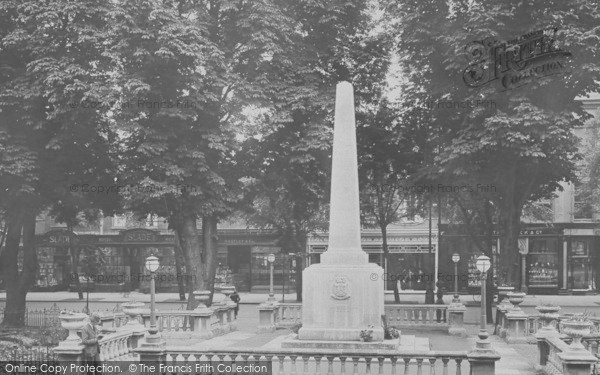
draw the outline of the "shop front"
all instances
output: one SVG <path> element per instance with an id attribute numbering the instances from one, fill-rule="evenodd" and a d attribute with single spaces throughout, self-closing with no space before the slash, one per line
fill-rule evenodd
<path id="1" fill-rule="evenodd" d="M 594 270 L 599 267 L 598 248 L 600 243 L 598 234 L 594 230 L 591 224 L 550 224 L 546 225 L 526 225 L 520 232 L 518 243 L 520 256 L 519 271 L 525 282 L 525 290 L 530 294 L 567 294 L 588 293 L 597 291 L 597 274 Z M 483 236 L 477 237 L 464 233 L 466 228 L 443 226 L 440 243 L 440 270 L 442 274 L 453 272 L 452 254 L 459 253 L 461 260 L 458 264 L 458 279 L 459 291 L 466 293 L 475 293 L 479 283 L 473 262 L 482 252 L 481 247 L 491 243 L 492 263 L 492 270 L 494 277 L 499 278 L 497 267 L 498 257 L 502 257 L 502 246 L 498 230 L 494 231 L 491 239 Z M 452 288 L 451 284 L 447 282 L 445 288 Z"/>
<path id="2" fill-rule="evenodd" d="M 562 246 L 562 232 L 560 228 L 554 227 L 531 227 L 521 231 L 519 239 L 519 250 L 522 256 L 521 261 L 521 268 L 524 272 L 528 294 L 557 294 L 560 286 L 559 281 L 562 275 L 564 263 L 561 256 L 563 251 Z"/>
<path id="3" fill-rule="evenodd" d="M 34 289 L 38 291 L 55 290 L 77 290 L 77 280 L 82 289 L 89 288 L 93 291 L 114 291 L 125 292 L 135 290 L 148 290 L 150 277 L 144 267 L 145 259 L 151 255 L 157 256 L 162 264 L 157 273 L 157 292 L 176 291 L 177 283 L 173 249 L 173 237 L 159 234 L 158 232 L 140 228 L 122 231 L 118 234 L 108 235 L 79 235 L 63 229 L 52 230 L 36 237 L 36 249 L 38 257 L 39 270 Z M 90 269 L 86 269 L 86 263 Z"/>
<path id="4" fill-rule="evenodd" d="M 178 270 L 174 252 L 175 240 L 174 235 L 143 228 L 135 228 L 112 234 L 85 234 L 81 235 L 62 229 L 56 229 L 35 237 L 39 266 L 39 272 L 34 288 L 39 291 L 62 290 L 76 290 L 76 278 L 80 281 L 83 288 L 88 285 L 92 291 L 116 291 L 125 293 L 136 290 L 147 292 L 150 286 L 150 276 L 144 265 L 147 257 L 153 255 L 159 258 L 160 264 L 156 277 L 156 292 L 178 292 L 178 281 L 187 282 L 185 272 Z M 218 232 L 219 239 L 217 260 L 218 264 L 215 285 L 235 285 L 239 291 L 250 292 L 268 292 L 270 279 L 270 266 L 267 260 L 268 254 L 275 254 L 274 271 L 274 284 L 276 289 L 284 291 L 295 291 L 296 283 L 296 256 L 283 253 L 277 243 L 277 237 L 273 232 L 257 230 L 224 230 Z M 85 275 L 82 258 L 93 255 L 99 263 L 93 275 Z M 71 266 L 77 264 L 76 269 Z"/>
<path id="5" fill-rule="evenodd" d="M 388 229 L 387 244 L 388 242 L 389 259 L 384 258 L 383 243 L 380 231 L 371 229 L 363 230 L 361 234 L 362 249 L 369 255 L 369 262 L 377 264 L 383 268 L 383 275 L 377 276 L 383 278 L 385 290 L 392 290 L 395 283 L 401 291 L 425 291 L 429 282 L 435 283 L 439 278 L 437 250 L 438 246 L 437 228 L 433 229 L 431 235 L 431 251 L 429 245 L 430 240 L 427 222 L 393 226 Z M 327 249 L 328 236 L 325 232 L 310 236 L 308 242 L 308 253 L 312 263 L 319 263 L 321 254 Z"/>
<path id="6" fill-rule="evenodd" d="M 78 246 L 79 239 L 77 235 L 73 232 L 65 230 L 52 230 L 36 238 L 36 249 L 38 264 L 38 274 L 33 289 L 36 291 L 49 291 L 66 290 L 73 281 L 71 265 L 71 258 L 72 250 Z M 22 252 L 19 252 L 19 266 L 22 267 Z"/>
<path id="7" fill-rule="evenodd" d="M 589 293 L 597 290 L 597 271 L 599 264 L 599 257 L 600 237 L 596 236 L 593 228 L 566 228 L 564 231 L 564 245 L 565 253 L 563 257 L 566 258 L 566 267 L 563 267 L 561 281 L 561 289 L 569 291 L 575 294 Z"/>
<path id="8" fill-rule="evenodd" d="M 275 261 L 273 265 L 273 279 L 274 287 L 279 291 L 295 291 L 296 283 L 295 257 L 284 253 L 277 243 L 277 237 L 275 233 L 268 231 L 246 229 L 248 230 L 225 230 L 219 233 L 219 253 L 218 257 L 220 274 L 230 274 L 233 283 L 239 291 L 245 292 L 268 293 L 270 285 L 270 265 L 268 261 L 268 254 L 275 254 Z"/>

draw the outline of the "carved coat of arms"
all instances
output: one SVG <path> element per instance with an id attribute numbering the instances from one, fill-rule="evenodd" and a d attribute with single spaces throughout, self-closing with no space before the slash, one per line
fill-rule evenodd
<path id="1" fill-rule="evenodd" d="M 332 287 L 332 292 L 331 297 L 335 299 L 342 300 L 350 298 L 350 283 L 346 276 L 338 275 L 334 277 L 334 281 Z"/>

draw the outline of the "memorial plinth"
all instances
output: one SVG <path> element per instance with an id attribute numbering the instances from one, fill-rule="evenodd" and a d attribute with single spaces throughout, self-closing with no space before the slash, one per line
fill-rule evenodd
<path id="1" fill-rule="evenodd" d="M 380 266 L 368 262 L 368 255 L 361 249 L 361 239 L 357 152 L 353 87 L 348 81 L 337 84 L 332 165 L 331 195 L 328 249 L 321 256 L 321 263 L 311 265 L 303 271 L 303 325 L 298 334 L 298 341 L 305 341 L 299 347 L 305 347 L 307 341 L 339 341 L 359 342 L 361 330 L 372 330 L 372 343 L 384 341 L 384 333 L 381 317 L 384 313 L 384 301 L 383 270 Z M 286 342 L 287 347 L 294 346 Z"/>

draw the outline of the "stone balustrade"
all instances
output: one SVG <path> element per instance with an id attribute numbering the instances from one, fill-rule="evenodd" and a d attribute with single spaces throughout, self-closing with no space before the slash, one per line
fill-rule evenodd
<path id="1" fill-rule="evenodd" d="M 275 324 L 277 328 L 289 328 L 294 326 L 302 322 L 302 305 L 299 303 L 279 303 L 279 308 L 275 318 Z"/>
<path id="2" fill-rule="evenodd" d="M 128 330 L 121 330 L 121 331 L 109 334 L 98 341 L 100 360 L 103 361 L 128 360 L 135 359 L 135 354 L 131 352 L 134 346 L 131 340 L 133 332 Z"/>
<path id="3" fill-rule="evenodd" d="M 209 338 L 227 333 L 237 329 L 233 311 L 234 307 L 224 304 L 217 304 L 207 308 L 202 306 L 194 310 L 182 310 L 162 311 L 158 310 L 156 314 L 157 328 L 164 338 Z M 150 311 L 146 310 L 141 314 L 144 327 L 147 328 L 150 326 Z"/>
<path id="4" fill-rule="evenodd" d="M 396 329 L 408 328 L 440 330 L 446 330 L 453 335 L 465 335 L 464 322 L 463 318 L 466 308 L 461 303 L 449 305 L 431 304 L 427 305 L 423 304 L 386 304 L 384 308 L 388 325 Z M 297 324 L 302 322 L 302 303 L 265 303 L 258 306 L 259 314 L 259 331 L 264 332 L 273 331 L 277 328 L 290 328 Z"/>
<path id="5" fill-rule="evenodd" d="M 447 315 L 448 317 L 448 305 L 434 304 L 421 304 L 407 305 L 400 304 L 396 305 L 385 305 L 385 312 L 389 326 L 396 328 L 442 329 L 445 330 L 448 326 Z"/>
<path id="6" fill-rule="evenodd" d="M 589 375 L 592 371 L 593 366 L 597 363 L 598 358 L 587 350 L 582 349 L 573 348 L 558 336 L 545 337 L 538 341 L 539 358 L 539 362 L 536 367 L 548 375 L 555 375 L 559 374 L 568 375 Z"/>
<path id="7" fill-rule="evenodd" d="M 208 339 L 236 330 L 236 324 L 234 310 L 235 304 L 218 303 L 208 308 L 203 306 L 193 310 L 156 311 L 156 323 L 161 336 L 167 339 Z M 150 310 L 138 307 L 129 309 L 126 316 L 121 313 L 101 314 L 100 331 L 111 331 L 99 340 L 100 358 L 103 361 L 130 360 L 138 357 L 135 353 L 147 332 L 150 325 Z M 67 339 L 59 344 L 55 351 L 60 361 L 77 362 L 82 361 L 84 348 L 80 337 L 75 333 L 83 327 L 88 315 L 80 314 L 66 317 L 62 327 L 68 328 L 71 333 Z"/>
<path id="8" fill-rule="evenodd" d="M 387 351 L 367 352 L 363 350 L 291 349 L 279 348 L 275 349 L 259 348 L 254 349 L 230 348 L 223 350 L 194 349 L 188 346 L 167 346 L 164 353 L 158 353 L 165 361 L 167 365 L 179 365 L 188 364 L 194 368 L 195 364 L 202 365 L 212 365 L 217 372 L 219 363 L 234 363 L 240 365 L 267 366 L 273 374 L 395 374 L 399 373 L 410 374 L 452 374 L 493 375 L 495 370 L 489 371 L 493 366 L 487 368 L 486 372 L 480 372 L 470 365 L 470 358 L 467 352 L 435 351 L 419 352 L 399 351 Z M 480 363 L 485 360 L 480 356 L 473 360 Z M 498 358 L 492 358 L 488 360 L 492 363 Z"/>

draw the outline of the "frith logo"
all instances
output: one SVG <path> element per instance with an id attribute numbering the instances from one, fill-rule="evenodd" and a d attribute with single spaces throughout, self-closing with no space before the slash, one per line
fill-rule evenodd
<path id="1" fill-rule="evenodd" d="M 571 53 L 559 48 L 556 36 L 558 28 L 549 28 L 529 33 L 507 42 L 500 42 L 491 37 L 483 40 L 469 43 L 465 48 L 466 56 L 469 64 L 463 73 L 463 80 L 468 87 L 478 87 L 497 80 L 501 82 L 504 91 L 516 88 L 529 83 L 538 78 L 559 74 L 567 73 L 566 66 L 566 59 L 570 57 Z"/>

